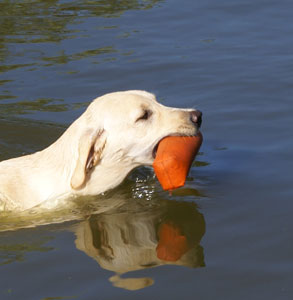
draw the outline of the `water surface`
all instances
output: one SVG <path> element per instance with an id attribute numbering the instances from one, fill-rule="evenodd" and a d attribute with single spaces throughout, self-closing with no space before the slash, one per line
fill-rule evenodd
<path id="1" fill-rule="evenodd" d="M 161 189 L 150 168 L 141 168 L 134 171 L 118 188 L 96 199 L 81 199 L 69 207 L 62 207 L 54 213 L 32 211 L 19 217 L 4 213 L 0 217 L 0 299 L 180 299 L 292 299 L 293 244 L 290 232 L 292 228 L 292 176 L 293 162 L 292 117 L 293 5 L 291 1 L 220 1 L 154 1 L 35 1 L 31 3 L 19 0 L 0 2 L 0 160 L 43 149 L 59 137 L 68 125 L 81 114 L 92 99 L 107 92 L 131 89 L 144 89 L 154 93 L 163 104 L 171 106 L 200 108 L 204 113 L 203 132 L 205 140 L 200 153 L 190 172 L 186 186 L 170 196 Z M 172 236 L 172 243 L 166 248 L 166 236 Z"/>

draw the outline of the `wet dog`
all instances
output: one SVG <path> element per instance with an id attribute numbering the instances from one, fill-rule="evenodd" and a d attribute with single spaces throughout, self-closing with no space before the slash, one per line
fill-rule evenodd
<path id="1" fill-rule="evenodd" d="M 173 135 L 181 135 L 185 136 L 196 135 L 201 122 L 201 113 L 193 109 L 182 109 L 166 107 L 157 102 L 153 94 L 143 91 L 134 90 L 107 94 L 94 100 L 83 114 L 71 125 L 57 141 L 44 150 L 28 155 L 7 160 L 0 163 L 0 202 L 3 210 L 24 210 L 35 206 L 45 201 L 74 196 L 97 195 L 115 187 L 120 184 L 131 170 L 141 165 L 151 165 L 154 159 L 156 146 L 163 137 Z"/>

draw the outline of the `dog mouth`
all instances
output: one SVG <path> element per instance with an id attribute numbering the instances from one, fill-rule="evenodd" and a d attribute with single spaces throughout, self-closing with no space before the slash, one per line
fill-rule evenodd
<path id="1" fill-rule="evenodd" d="M 152 152 L 152 156 L 154 160 L 156 157 L 157 152 L 159 144 L 162 139 L 156 144 L 157 145 L 153 148 Z"/>
<path id="2" fill-rule="evenodd" d="M 160 143 L 164 138 L 172 136 L 183 137 L 197 136 L 202 123 L 202 116 L 201 118 L 202 113 L 200 111 L 200 116 L 196 116 L 196 122 L 192 120 L 193 124 L 192 128 L 190 128 L 190 126 L 183 125 L 179 130 L 179 132 L 175 132 L 162 137 L 162 138 L 159 139 L 155 145 L 152 151 L 152 155 L 153 159 L 155 159 L 157 154 L 158 148 Z M 180 132 L 181 130 L 181 134 Z"/>
<path id="3" fill-rule="evenodd" d="M 196 133 L 191 135 L 189 134 L 182 134 L 176 133 L 165 136 L 160 139 L 156 144 L 152 151 L 152 156 L 154 160 L 156 157 L 159 145 L 162 140 L 168 137 L 175 136 L 180 137 L 197 136 L 198 132 L 198 130 Z"/>

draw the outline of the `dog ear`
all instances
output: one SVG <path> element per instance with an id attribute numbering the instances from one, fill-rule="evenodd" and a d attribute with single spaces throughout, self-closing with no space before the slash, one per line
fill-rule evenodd
<path id="1" fill-rule="evenodd" d="M 93 129 L 89 129 L 82 136 L 79 141 L 78 148 L 78 157 L 75 169 L 71 178 L 70 184 L 73 189 L 77 189 L 81 188 L 85 181 L 87 175 L 91 170 L 93 168 L 98 164 L 101 158 L 101 155 L 106 143 L 106 139 L 103 136 L 104 130 L 97 131 Z"/>

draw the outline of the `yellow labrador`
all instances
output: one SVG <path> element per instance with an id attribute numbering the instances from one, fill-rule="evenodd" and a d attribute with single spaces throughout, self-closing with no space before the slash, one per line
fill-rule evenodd
<path id="1" fill-rule="evenodd" d="M 0 163 L 0 202 L 3 210 L 24 210 L 35 206 L 47 200 L 74 196 L 97 195 L 117 186 L 133 168 L 142 165 L 152 165 L 157 144 L 163 137 L 171 135 L 196 135 L 201 122 L 201 112 L 189 108 L 185 110 L 163 106 L 157 102 L 154 95 L 147 92 L 134 90 L 107 94 L 94 100 L 83 114 L 71 125 L 57 141 L 44 150 L 33 154 L 7 160 Z"/>

